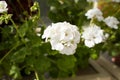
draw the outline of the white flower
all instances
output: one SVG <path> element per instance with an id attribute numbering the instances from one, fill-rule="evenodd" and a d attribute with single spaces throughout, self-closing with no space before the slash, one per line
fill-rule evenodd
<path id="1" fill-rule="evenodd" d="M 87 2 L 98 2 L 98 0 L 87 0 Z"/>
<path id="2" fill-rule="evenodd" d="M 50 41 L 52 48 L 52 50 L 57 50 L 62 54 L 70 55 L 74 54 L 77 47 L 77 43 L 79 43 L 80 39 L 80 34 L 77 27 L 77 26 L 69 24 L 71 23 L 63 22 L 57 22 L 59 23 L 54 23 L 46 28 L 43 35 L 42 36 L 43 39 L 44 37 L 47 42 Z"/>
<path id="3" fill-rule="evenodd" d="M 118 2 L 119 4 L 120 0 L 111 0 L 114 2 Z"/>
<path id="4" fill-rule="evenodd" d="M 106 18 L 105 19 L 104 21 L 106 24 L 107 25 L 111 28 L 118 29 L 118 28 L 117 24 L 118 26 L 119 22 L 117 19 L 117 18 L 110 16 Z"/>
<path id="5" fill-rule="evenodd" d="M 98 21 L 102 21 L 103 19 L 103 15 L 102 17 L 103 14 L 100 9 L 96 8 L 95 8 L 88 10 L 86 14 L 84 15 L 87 16 L 88 19 L 95 18 L 99 19 L 98 20 Z"/>
<path id="6" fill-rule="evenodd" d="M 84 33 L 83 31 L 82 38 L 86 41 L 84 42 L 86 46 L 90 47 L 94 47 L 96 43 L 97 44 L 100 43 L 104 41 L 105 37 L 103 33 L 103 29 L 102 31 L 100 27 L 96 25 L 91 25 L 93 26 L 85 27 L 84 29 Z"/>
<path id="7" fill-rule="evenodd" d="M 6 12 L 8 10 L 7 5 L 8 4 L 4 1 L 0 1 L 0 13 Z"/>

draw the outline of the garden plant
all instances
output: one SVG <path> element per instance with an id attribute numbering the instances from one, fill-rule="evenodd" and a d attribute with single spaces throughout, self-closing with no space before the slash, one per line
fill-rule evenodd
<path id="1" fill-rule="evenodd" d="M 79 68 L 84 68 L 89 66 L 89 60 L 90 58 L 95 60 L 98 59 L 101 52 L 108 51 L 112 57 L 119 54 L 120 46 L 120 37 L 119 39 L 120 33 L 120 0 L 48 0 L 48 5 L 50 9 L 48 15 L 48 16 L 52 23 L 50 25 L 46 25 L 42 19 L 40 13 L 40 6 L 37 0 L 31 1 L 33 0 L 2 0 L 0 3 L 0 79 L 2 79 L 5 75 L 14 80 L 24 80 L 25 75 L 30 76 L 31 80 L 43 80 L 49 78 L 53 78 L 58 79 L 56 78 L 74 77 Z"/>

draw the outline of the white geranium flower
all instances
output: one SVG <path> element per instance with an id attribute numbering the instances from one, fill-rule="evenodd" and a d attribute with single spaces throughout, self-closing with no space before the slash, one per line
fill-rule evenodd
<path id="1" fill-rule="evenodd" d="M 94 47 L 96 43 L 97 44 L 100 43 L 104 41 L 105 37 L 103 33 L 103 29 L 102 31 L 100 27 L 96 25 L 94 25 L 84 28 L 84 33 L 83 31 L 82 38 L 86 41 L 84 42 L 86 46 L 90 47 Z"/>
<path id="2" fill-rule="evenodd" d="M 87 2 L 98 2 L 98 0 L 87 0 Z"/>
<path id="3" fill-rule="evenodd" d="M 120 0 L 111 0 L 114 2 L 118 2 L 119 4 Z"/>
<path id="4" fill-rule="evenodd" d="M 8 4 L 4 1 L 0 1 L 0 13 L 6 12 L 8 10 L 7 5 Z"/>
<path id="5" fill-rule="evenodd" d="M 98 21 L 102 21 L 103 19 L 103 15 L 102 17 L 103 14 L 100 9 L 96 8 L 95 8 L 88 10 L 86 14 L 84 15 L 87 16 L 88 19 L 95 18 L 99 19 L 98 20 Z"/>
<path id="6" fill-rule="evenodd" d="M 63 22 L 57 22 L 59 23 L 54 23 L 46 28 L 46 31 L 45 29 L 43 36 L 42 34 L 42 38 L 45 38 L 48 43 L 48 40 L 51 44 L 52 48 L 52 50 L 57 50 L 62 54 L 71 55 L 75 53 L 75 49 L 77 48 L 77 43 L 79 43 L 80 39 L 80 34 L 77 27 L 77 26 L 69 24 L 71 23 Z"/>
<path id="7" fill-rule="evenodd" d="M 110 16 L 106 18 L 105 19 L 104 21 L 106 24 L 107 25 L 111 28 L 118 29 L 118 26 L 116 26 L 120 23 L 117 19 L 117 18 Z"/>

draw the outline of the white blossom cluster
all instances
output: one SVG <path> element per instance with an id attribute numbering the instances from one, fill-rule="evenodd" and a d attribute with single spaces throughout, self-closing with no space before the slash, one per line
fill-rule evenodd
<path id="1" fill-rule="evenodd" d="M 59 23 L 54 23 L 51 25 L 47 27 L 42 36 L 43 40 L 45 37 L 45 39 L 48 43 L 49 40 L 52 47 L 52 50 L 57 50 L 62 54 L 70 55 L 74 54 L 77 47 L 78 42 L 79 44 L 80 38 L 80 34 L 78 30 L 77 26 L 71 24 L 67 22 L 57 22 Z"/>
<path id="2" fill-rule="evenodd" d="M 8 4 L 4 1 L 0 1 L 0 13 L 6 12 L 8 10 L 7 5 Z"/>
<path id="3" fill-rule="evenodd" d="M 107 16 L 109 17 L 105 18 L 104 22 L 105 22 L 107 26 L 111 28 L 118 29 L 118 26 L 117 26 L 120 22 L 117 20 L 118 19 L 112 16 Z"/>
<path id="4" fill-rule="evenodd" d="M 98 21 L 104 21 L 107 26 L 111 28 L 118 29 L 118 26 L 117 26 L 120 22 L 117 20 L 118 19 L 112 16 L 108 16 L 108 17 L 104 19 L 103 14 L 101 10 L 97 8 L 97 2 L 94 2 L 94 8 L 87 11 L 88 12 L 84 15 L 87 16 L 88 19 L 96 18 Z M 118 0 L 119 2 L 120 0 Z M 117 1 L 117 0 L 116 0 L 116 1 Z"/>
<path id="5" fill-rule="evenodd" d="M 91 47 L 89 48 L 96 46 L 94 45 L 100 43 L 104 41 L 106 37 L 104 34 L 104 31 L 98 26 L 94 24 L 93 24 L 89 26 L 84 28 L 84 30 L 82 34 L 82 38 L 86 41 L 84 42 L 86 46 Z"/>
<path id="6" fill-rule="evenodd" d="M 84 31 L 82 35 L 82 38 L 84 38 L 85 42 L 84 42 L 86 46 L 90 47 L 94 47 L 96 43 L 97 44 L 102 42 L 107 39 L 105 38 L 108 38 L 109 34 L 105 34 L 105 36 L 103 33 L 104 31 L 100 29 L 100 27 L 94 24 L 94 25 L 88 27 L 84 29 Z M 97 8 L 97 0 L 86 0 L 89 2 L 90 1 L 94 3 L 94 5 L 92 9 L 88 10 L 86 14 L 84 15 L 87 16 L 88 19 L 92 19 L 95 18 L 99 21 L 103 21 L 107 26 L 114 29 L 118 29 L 118 25 L 120 22 L 117 20 L 118 19 L 112 16 L 108 16 L 108 17 L 104 19 L 103 14 L 101 10 Z M 118 2 L 120 1 L 120 0 L 112 0 Z"/>
<path id="7" fill-rule="evenodd" d="M 102 21 L 104 19 L 102 15 L 103 15 L 103 14 L 100 9 L 96 8 L 95 8 L 88 10 L 86 14 L 84 15 L 87 16 L 88 19 L 97 18 L 98 21 Z"/>

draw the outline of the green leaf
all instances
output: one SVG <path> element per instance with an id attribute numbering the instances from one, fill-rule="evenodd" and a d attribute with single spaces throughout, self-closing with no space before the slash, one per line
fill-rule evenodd
<path id="1" fill-rule="evenodd" d="M 51 64 L 48 58 L 44 56 L 39 56 L 39 57 L 35 59 L 34 65 L 35 69 L 39 71 L 41 73 L 47 72 L 47 71 L 49 68 Z"/>
<path id="2" fill-rule="evenodd" d="M 81 68 L 84 68 L 88 66 L 88 61 L 90 57 L 90 55 L 91 49 L 85 46 L 82 45 L 78 46 L 78 47 L 76 51 L 75 55 L 77 59 L 77 63 L 76 61 L 77 65 L 78 66 Z"/>
<path id="3" fill-rule="evenodd" d="M 63 56 L 57 60 L 57 65 L 59 69 L 65 72 L 67 72 L 71 70 L 75 67 L 76 58 L 73 56 L 64 56 L 66 55 Z"/>
<path id="4" fill-rule="evenodd" d="M 53 22 L 57 22 L 64 21 L 70 22 L 71 24 L 82 25 L 83 23 L 81 22 L 86 21 L 85 16 L 84 14 L 78 15 L 82 12 L 85 12 L 86 10 L 87 5 L 88 7 L 88 2 L 87 4 L 86 0 L 78 0 L 78 4 L 77 2 L 76 4 L 74 0 L 48 0 L 49 2 L 49 6 L 54 8 L 52 9 L 50 9 L 48 16 Z"/>
<path id="5" fill-rule="evenodd" d="M 95 53 L 92 53 L 90 56 L 90 58 L 94 59 L 94 60 L 98 59 L 99 55 Z"/>
<path id="6" fill-rule="evenodd" d="M 10 70 L 9 75 L 12 75 L 14 79 L 16 79 L 22 76 L 20 74 L 20 70 L 16 65 L 12 65 L 11 69 Z"/>
<path id="7" fill-rule="evenodd" d="M 18 29 L 19 31 L 20 36 L 23 37 L 26 35 L 27 31 L 29 28 L 28 22 L 26 22 L 22 25 L 20 25 Z"/>
<path id="8" fill-rule="evenodd" d="M 13 62 L 19 63 L 23 62 L 27 54 L 28 56 L 30 54 L 28 49 L 25 47 L 23 47 L 18 50 L 13 54 L 12 53 L 11 60 Z"/>
<path id="9" fill-rule="evenodd" d="M 120 53 L 114 50 L 111 51 L 111 56 L 116 56 Z"/>

